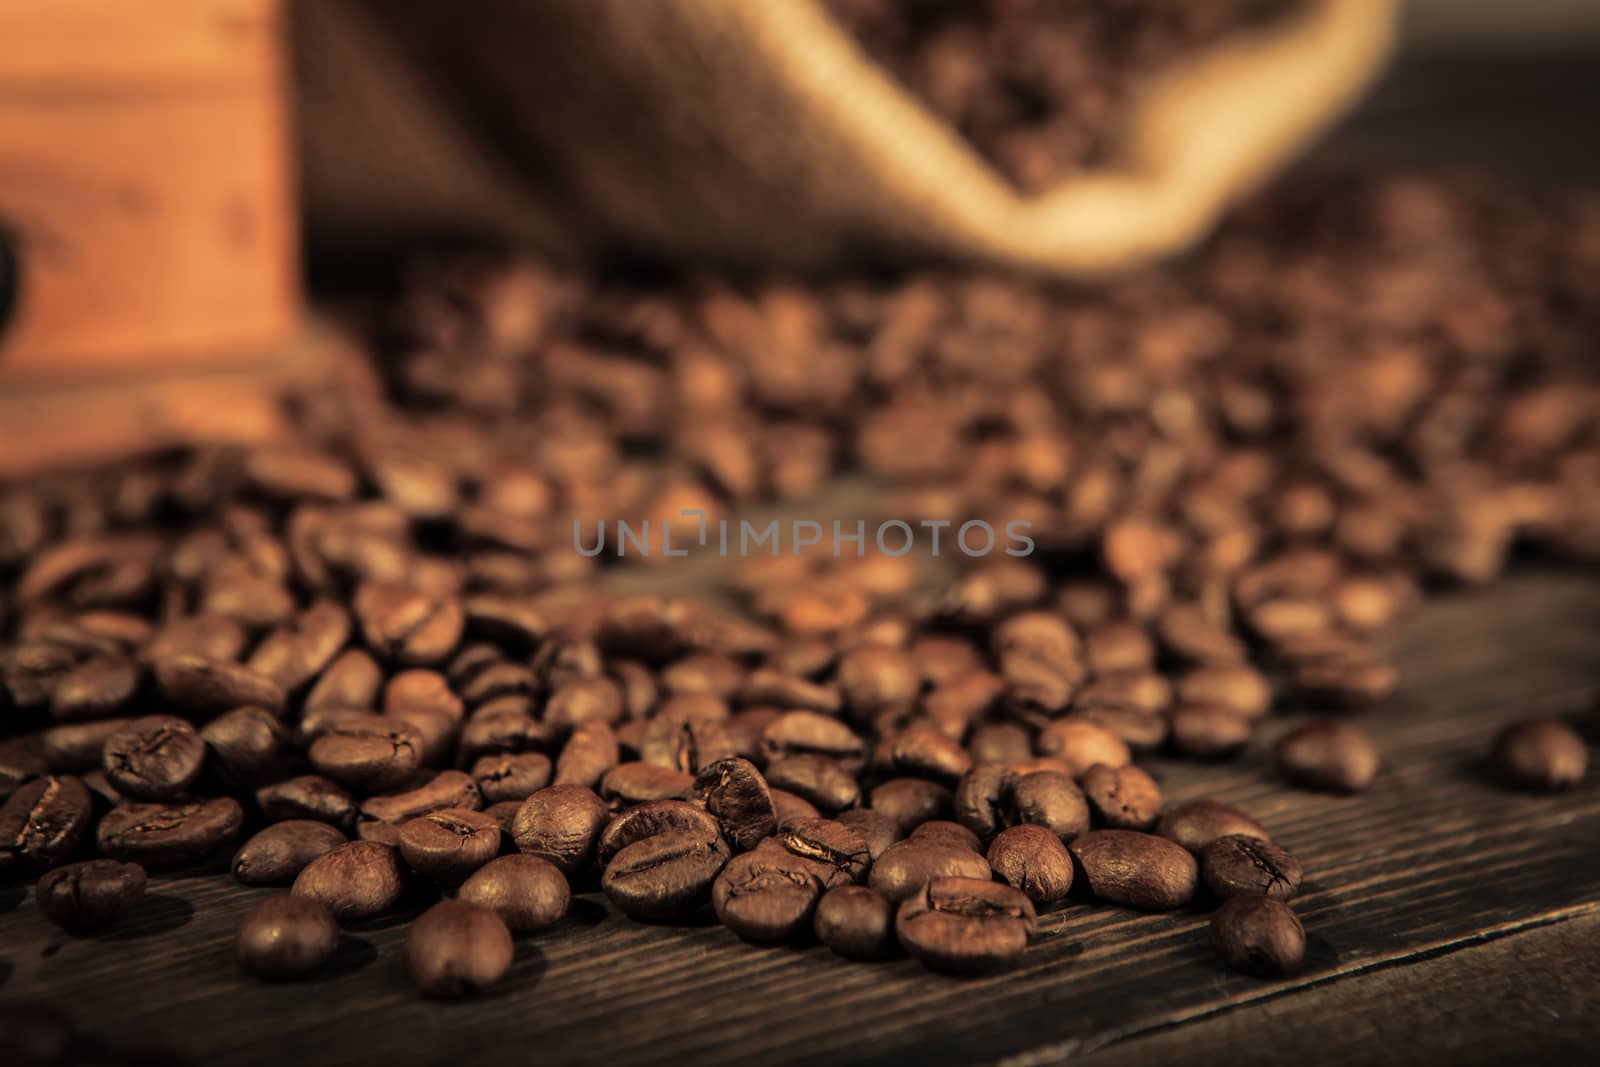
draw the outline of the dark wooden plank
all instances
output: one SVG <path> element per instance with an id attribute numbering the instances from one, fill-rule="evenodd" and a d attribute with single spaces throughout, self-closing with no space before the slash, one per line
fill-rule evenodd
<path id="1" fill-rule="evenodd" d="M 138 921 L 107 939 L 70 939 L 45 928 L 30 901 L 0 916 L 0 995 L 95 1007 L 95 1030 L 239 1063 L 433 1063 L 454 1055 L 493 1054 L 557 1063 L 919 1062 L 1045 1062 L 1189 1020 L 1600 908 L 1600 783 L 1554 798 L 1510 795 L 1485 780 L 1478 764 L 1494 731 L 1506 718 L 1536 712 L 1578 715 L 1593 707 L 1600 670 L 1593 652 L 1600 633 L 1600 579 L 1568 573 L 1533 573 L 1435 603 L 1394 642 L 1407 676 L 1401 695 L 1369 719 L 1388 764 L 1376 787 L 1361 798 L 1329 798 L 1286 789 L 1269 774 L 1264 751 L 1299 716 L 1282 715 L 1238 763 L 1208 768 L 1157 760 L 1153 766 L 1174 798 L 1214 794 L 1242 803 L 1305 861 L 1309 883 L 1298 905 L 1313 939 L 1309 967 L 1293 982 L 1263 983 L 1225 972 L 1208 955 L 1202 912 L 1149 916 L 1078 903 L 1044 920 L 1041 941 L 1013 971 L 976 981 L 939 977 L 907 962 L 849 965 L 817 947 L 752 949 L 717 927 L 643 928 L 614 916 L 600 897 L 586 894 L 560 927 L 524 941 L 510 979 L 491 997 L 458 1006 L 420 1003 L 410 993 L 401 969 L 402 919 L 355 932 L 341 969 L 309 984 L 269 985 L 246 980 L 234 969 L 228 940 L 239 916 L 258 895 L 213 876 L 160 879 Z"/>

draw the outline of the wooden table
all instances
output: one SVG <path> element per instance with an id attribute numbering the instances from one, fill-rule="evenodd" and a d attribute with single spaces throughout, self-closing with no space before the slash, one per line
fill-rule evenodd
<path id="1" fill-rule="evenodd" d="M 908 960 L 872 965 L 846 963 L 819 946 L 750 948 L 716 925 L 652 929 L 619 917 L 598 893 L 582 893 L 559 926 L 521 941 L 510 977 L 488 997 L 458 1005 L 420 1002 L 409 989 L 400 959 L 405 922 L 423 902 L 351 931 L 329 974 L 299 984 L 260 984 L 239 972 L 230 953 L 234 924 L 265 891 L 245 889 L 214 873 L 155 879 L 141 909 L 113 933 L 80 940 L 53 930 L 15 890 L 0 905 L 0 997 L 28 997 L 66 1008 L 93 1032 L 229 1063 L 434 1064 L 479 1055 L 500 1063 L 982 1063 L 1018 1067 L 1076 1058 L 1123 1064 L 1226 1057 L 1233 1062 L 1361 1063 L 1436 1050 L 1458 1063 L 1600 1048 L 1600 962 L 1591 950 L 1600 935 L 1600 776 L 1556 797 L 1510 794 L 1487 779 L 1481 761 L 1499 724 L 1537 712 L 1592 722 L 1600 678 L 1600 577 L 1542 570 L 1435 602 L 1395 637 L 1406 680 L 1398 697 L 1365 721 L 1384 752 L 1385 770 L 1370 793 L 1346 799 L 1286 789 L 1267 767 L 1269 743 L 1305 716 L 1276 716 L 1238 762 L 1215 766 L 1152 761 L 1171 799 L 1217 796 L 1244 806 L 1305 863 L 1307 883 L 1296 905 L 1311 937 L 1306 970 L 1292 981 L 1260 981 L 1225 971 L 1207 949 L 1203 910 L 1151 916 L 1077 901 L 1042 920 L 1040 940 L 1010 972 L 973 980 L 936 976 Z"/>

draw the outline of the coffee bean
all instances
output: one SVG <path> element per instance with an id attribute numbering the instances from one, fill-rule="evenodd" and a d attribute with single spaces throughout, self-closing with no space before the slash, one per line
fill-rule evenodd
<path id="1" fill-rule="evenodd" d="M 762 753 L 769 763 L 793 755 L 816 755 L 831 759 L 848 769 L 855 769 L 865 757 L 865 743 L 844 723 L 823 714 L 803 710 L 788 712 L 775 719 L 762 734 Z"/>
<path id="2" fill-rule="evenodd" d="M 1169 717 L 1171 746 L 1181 754 L 1197 759 L 1216 759 L 1229 757 L 1237 753 L 1248 742 L 1251 731 L 1250 721 L 1221 706 L 1209 704 L 1182 704 L 1171 712 Z"/>
<path id="3" fill-rule="evenodd" d="M 913 656 L 900 649 L 868 645 L 851 651 L 839 659 L 835 677 L 846 705 L 857 715 L 871 715 L 883 710 L 909 705 L 922 688 L 922 670 Z"/>
<path id="4" fill-rule="evenodd" d="M 1533 719 L 1509 725 L 1500 731 L 1493 744 L 1492 757 L 1495 769 L 1503 781 L 1517 788 L 1538 791 L 1554 791 L 1572 787 L 1584 779 L 1588 764 L 1588 756 L 1582 738 L 1564 723 L 1550 719 Z"/>
<path id="5" fill-rule="evenodd" d="M 334 956 L 339 942 L 339 930 L 334 914 L 324 903 L 303 895 L 277 894 L 263 899 L 242 920 L 235 936 L 235 954 L 242 968 L 258 977 L 277 979 L 298 977 L 314 971 Z"/>
<path id="6" fill-rule="evenodd" d="M 821 811 L 836 812 L 855 805 L 861 795 L 858 781 L 831 759 L 814 755 L 794 755 L 775 760 L 768 765 L 765 776 L 769 786 L 787 791 L 801 797 Z"/>
<path id="7" fill-rule="evenodd" d="M 139 863 L 147 868 L 177 866 L 203 858 L 235 838 L 241 829 L 245 813 L 233 798 L 221 797 L 188 802 L 126 803 L 113 808 L 102 818 L 97 830 L 97 841 L 100 851 L 110 858 Z"/>
<path id="8" fill-rule="evenodd" d="M 1348 793 L 1361 792 L 1370 786 L 1379 769 L 1379 754 L 1370 739 L 1356 727 L 1342 722 L 1318 722 L 1299 728 L 1284 736 L 1276 746 L 1275 755 L 1279 773 L 1289 781 L 1316 789 Z"/>
<path id="9" fill-rule="evenodd" d="M 985 970 L 1010 962 L 1021 955 L 1033 933 L 1036 921 L 1033 905 L 1021 891 L 983 879 L 962 877 L 935 877 L 902 902 L 896 914 L 895 929 L 902 947 L 932 969 L 961 973 Z"/>
<path id="10" fill-rule="evenodd" d="M 1149 752 L 1158 748 L 1168 739 L 1169 727 L 1168 718 L 1163 715 L 1115 705 L 1090 705 L 1076 704 L 1069 716 L 1070 720 L 1088 722 L 1105 730 L 1119 738 L 1134 752 Z M 1028 758 L 1024 755 L 1013 758 Z"/>
<path id="11" fill-rule="evenodd" d="M 100 768 L 105 741 L 129 723 L 129 719 L 116 718 L 91 722 L 68 724 L 49 728 L 40 733 L 40 752 L 50 770 L 59 773 L 80 773 Z"/>
<path id="12" fill-rule="evenodd" d="M 1009 828 L 998 834 L 988 848 L 987 861 L 995 874 L 1009 885 L 1025 894 L 1038 909 L 1049 908 L 1065 900 L 1072 883 L 1073 865 L 1071 856 L 1058 836 L 1041 826 L 1021 824 Z"/>
<path id="13" fill-rule="evenodd" d="M 839 813 L 835 819 L 856 833 L 866 843 L 871 860 L 875 862 L 889 846 L 902 839 L 902 835 L 897 822 L 883 813 L 866 809 L 857 808 Z"/>
<path id="14" fill-rule="evenodd" d="M 1157 836 L 1124 830 L 1099 830 L 1083 834 L 1071 842 L 1069 848 L 1083 882 L 1096 898 L 1112 903 L 1147 911 L 1169 910 L 1182 906 L 1195 894 L 1199 872 L 1194 856 L 1177 844 Z"/>
<path id="15" fill-rule="evenodd" d="M 356 591 L 354 605 L 367 646 L 381 659 L 405 666 L 428 666 L 444 662 L 459 644 L 465 627 L 465 614 L 461 602 L 453 597 L 438 597 L 417 589 L 382 583 L 366 583 Z"/>
<path id="16" fill-rule="evenodd" d="M 639 746 L 641 761 L 655 765 L 693 774 L 705 766 L 734 756 L 735 752 L 732 742 L 721 722 L 682 714 L 674 714 L 664 708 L 644 727 Z"/>
<path id="17" fill-rule="evenodd" d="M 1114 769 L 1131 763 L 1131 754 L 1126 744 L 1113 733 L 1088 721 L 1068 718 L 1054 721 L 1040 733 L 1037 743 L 1040 754 L 1059 758 L 1067 764 L 1072 777 L 1080 776 L 1095 764 L 1102 764 Z"/>
<path id="18" fill-rule="evenodd" d="M 898 949 L 894 928 L 895 907 L 883 896 L 867 886 L 843 885 L 829 890 L 816 902 L 813 927 L 820 941 L 836 954 L 851 960 L 881 960 L 893 957 Z"/>
<path id="19" fill-rule="evenodd" d="M 491 702 L 474 711 L 461 730 L 457 743 L 457 766 L 469 767 L 482 756 L 510 752 L 523 752 L 548 748 L 552 732 L 529 713 L 526 697 L 508 698 L 507 703 Z"/>
<path id="20" fill-rule="evenodd" d="M 1297 973 L 1303 961 L 1305 949 L 1305 933 L 1301 922 L 1289 906 L 1275 899 L 1254 894 L 1227 899 L 1213 916 L 1210 923 L 1210 942 L 1219 957 L 1231 968 L 1244 973 L 1265 977 L 1285 977 Z"/>
<path id="21" fill-rule="evenodd" d="M 327 907 L 341 923 L 370 917 L 386 911 L 398 901 L 404 888 L 404 877 L 395 847 L 371 841 L 353 841 L 335 848 L 311 861 L 293 881 L 291 894 L 316 901 Z"/>
<path id="22" fill-rule="evenodd" d="M 1095 818 L 1102 825 L 1108 828 L 1147 831 L 1154 825 L 1164 802 L 1160 787 L 1146 772 L 1132 765 L 1115 769 L 1096 764 L 1083 775 L 1079 784 Z"/>
<path id="23" fill-rule="evenodd" d="M 245 707 L 228 712 L 207 723 L 198 733 L 206 748 L 204 773 L 224 790 L 253 789 L 272 772 L 289 740 L 289 735 L 281 721 L 264 708 Z"/>
<path id="24" fill-rule="evenodd" d="M 1004 801 L 1007 808 L 1005 823 L 1025 823 L 1044 827 L 1065 842 L 1078 836 L 1088 830 L 1090 817 L 1088 804 L 1083 793 L 1070 777 L 1059 772 L 1046 770 L 1023 774 L 1010 779 L 1008 795 Z"/>
<path id="25" fill-rule="evenodd" d="M 1090 671 L 1097 676 L 1113 675 L 1123 672 L 1148 671 L 1154 665 L 1155 651 L 1154 644 L 1144 627 L 1130 622 L 1105 623 L 1089 631 L 1084 638 L 1084 656 Z"/>
<path id="26" fill-rule="evenodd" d="M 434 905 L 413 923 L 406 937 L 404 952 L 408 973 L 419 990 L 429 997 L 457 998 L 481 991 L 502 979 L 513 962 L 514 948 L 510 932 L 498 914 L 489 908 L 459 900 L 446 900 Z"/>
<path id="27" fill-rule="evenodd" d="M 991 871 L 984 857 L 970 849 L 932 842 L 906 840 L 891 846 L 871 865 L 868 882 L 871 887 L 893 903 L 898 903 L 914 893 L 932 878 L 946 876 L 989 879 Z"/>
<path id="28" fill-rule="evenodd" d="M 605 773 L 619 762 L 620 754 L 616 736 L 612 729 L 604 723 L 584 723 L 576 726 L 560 751 L 551 784 L 580 786 L 593 789 Z"/>
<path id="29" fill-rule="evenodd" d="M 89 791 L 80 779 L 70 776 L 51 776 L 29 782 L 18 788 L 0 809 L 0 872 L 20 866 L 37 870 L 53 868 L 71 853 L 89 826 L 92 816 L 92 802 Z"/>
<path id="30" fill-rule="evenodd" d="M 737 757 L 718 761 L 703 768 L 696 777 L 693 788 L 695 798 L 717 821 L 725 838 L 735 851 L 747 851 L 763 839 L 777 832 L 778 822 L 771 792 L 765 779 L 751 762 Z"/>
<path id="31" fill-rule="evenodd" d="M 1031 741 L 1027 729 L 1015 723 L 986 723 L 976 728 L 970 736 L 967 747 L 974 764 L 993 763 L 998 764 L 1031 758 L 1032 754 Z"/>
<path id="32" fill-rule="evenodd" d="M 730 858 L 727 847 L 720 837 L 692 832 L 668 832 L 649 837 L 623 848 L 606 867 L 601 887 L 616 908 L 637 921 L 662 922 L 680 918 L 696 910 L 708 900 L 712 883 Z"/>
<path id="33" fill-rule="evenodd" d="M 22 785 L 34 779 L 43 777 L 49 773 L 49 768 L 37 744 L 22 739 L 0 742 L 0 803 L 8 798 Z"/>
<path id="34" fill-rule="evenodd" d="M 260 787 L 255 794 L 256 803 L 266 818 L 273 821 L 307 819 L 327 823 L 347 832 L 354 828 L 358 807 L 348 792 L 332 781 L 319 775 L 301 775 Z"/>
<path id="35" fill-rule="evenodd" d="M 472 874 L 459 888 L 457 899 L 489 908 L 498 914 L 513 934 L 530 933 L 552 925 L 566 913 L 570 898 L 570 891 L 565 877 L 555 865 L 538 856 L 514 854 L 492 860 Z"/>
<path id="36" fill-rule="evenodd" d="M 950 789 L 936 782 L 913 778 L 894 778 L 877 786 L 870 792 L 869 807 L 893 819 L 903 834 L 908 833 L 918 825 L 929 820 L 949 818 L 953 812 L 953 797 Z"/>
<path id="37" fill-rule="evenodd" d="M 618 765 L 602 777 L 599 792 L 613 807 L 620 808 L 653 800 L 685 798 L 693 793 L 694 777 L 686 772 L 656 766 L 640 762 L 626 762 Z"/>
<path id="38" fill-rule="evenodd" d="M 759 944 L 788 940 L 810 924 L 820 891 L 820 884 L 809 864 L 797 857 L 773 850 L 758 850 L 734 856 L 717 876 L 712 887 L 712 904 L 718 919 L 743 940 Z"/>
<path id="39" fill-rule="evenodd" d="M 516 815 L 522 808 L 524 801 L 503 801 L 498 803 L 486 806 L 483 810 L 485 814 L 493 818 L 500 827 L 502 832 L 502 851 L 506 850 L 512 839 Z"/>
<path id="40" fill-rule="evenodd" d="M 569 731 L 585 723 L 601 723 L 614 726 L 622 720 L 623 706 L 621 689 L 610 678 L 599 676 L 572 679 L 555 690 L 550 696 L 543 713 L 544 724 L 558 732 Z M 731 754 L 731 750 L 722 739 L 708 745 L 707 756 L 712 756 L 721 751 Z M 699 758 L 692 752 L 693 742 L 679 753 L 679 758 L 690 759 Z"/>
<path id="41" fill-rule="evenodd" d="M 1245 719 L 1254 720 L 1266 714 L 1272 703 L 1271 686 L 1260 672 L 1246 665 L 1224 665 L 1198 668 L 1181 677 L 1177 685 L 1177 698 L 1181 703 L 1219 706 Z"/>
<path id="42" fill-rule="evenodd" d="M 1286 900 L 1298 893 L 1302 879 L 1301 865 L 1293 855 L 1272 843 L 1244 835 L 1230 835 L 1217 839 L 1205 847 L 1199 858 L 1203 877 L 1208 888 L 1219 897 L 1255 894 Z"/>
<path id="43" fill-rule="evenodd" d="M 206 744 L 191 724 L 176 717 L 159 715 L 135 719 L 107 739 L 103 749 L 102 766 L 108 780 L 122 795 L 135 800 L 159 800 L 184 794 L 199 776 L 206 756 Z"/>
<path id="44" fill-rule="evenodd" d="M 375 660 L 365 651 L 358 649 L 347 649 L 329 664 L 306 696 L 304 706 L 307 712 L 326 707 L 372 708 L 382 684 L 382 672 Z"/>
<path id="45" fill-rule="evenodd" d="M 895 734 L 884 741 L 881 755 L 875 759 L 879 771 L 886 776 L 901 776 L 927 778 L 952 787 L 972 767 L 972 760 L 958 742 L 935 730 L 925 727 L 911 727 Z"/>
<path id="46" fill-rule="evenodd" d="M 482 807 L 482 800 L 474 781 L 461 771 L 440 771 L 415 787 L 404 791 L 366 798 L 360 803 L 358 828 L 384 824 L 394 827 L 432 812 L 452 808 L 462 808 L 475 811 Z"/>
<path id="47" fill-rule="evenodd" d="M 485 803 L 491 804 L 509 800 L 521 800 L 549 784 L 551 773 L 551 761 L 541 753 L 527 752 L 523 753 L 505 753 L 480 757 L 473 765 L 471 774 Z"/>
<path id="48" fill-rule="evenodd" d="M 483 813 L 469 809 L 453 808 L 439 810 L 405 822 L 399 829 L 398 848 L 406 863 L 419 874 L 442 882 L 458 883 L 495 857 L 500 851 L 500 828 L 496 821 Z"/>
<path id="49" fill-rule="evenodd" d="M 983 847 L 978 835 L 966 827 L 954 821 L 934 820 L 920 824 L 910 834 L 908 840 L 934 842 L 959 847 L 964 847 L 980 853 Z"/>
<path id="50" fill-rule="evenodd" d="M 105 860 L 91 860 L 56 868 L 42 877 L 34 890 L 40 909 L 51 922 L 71 932 L 90 932 L 110 926 L 134 908 L 143 896 L 147 879 L 145 870 L 137 864 Z"/>
<path id="51" fill-rule="evenodd" d="M 629 845 L 657 834 L 669 832 L 687 832 L 709 837 L 719 836 L 721 830 L 718 821 L 705 810 L 687 801 L 674 800 L 645 801 L 610 820 L 598 842 L 597 857 L 602 866 L 608 864 L 615 855 Z"/>
<path id="52" fill-rule="evenodd" d="M 843 705 L 842 695 L 836 688 L 765 668 L 759 668 L 750 672 L 734 697 L 744 705 L 768 705 L 819 714 L 824 717 L 838 713 Z"/>
<path id="53" fill-rule="evenodd" d="M 114 714 L 131 700 L 138 688 L 140 680 L 140 667 L 131 657 L 118 653 L 96 656 L 69 670 L 56 681 L 51 691 L 51 714 L 56 721 L 65 722 L 104 718 Z"/>
<path id="54" fill-rule="evenodd" d="M 1270 840 L 1268 833 L 1260 824 L 1240 809 L 1220 801 L 1201 799 L 1173 806 L 1165 811 L 1158 820 L 1154 831 L 1157 835 L 1173 841 L 1197 855 L 1213 841 L 1228 835 L 1242 835 L 1264 841 Z"/>
<path id="55" fill-rule="evenodd" d="M 309 760 L 318 772 L 350 788 L 370 792 L 393 787 L 404 781 L 421 766 L 422 736 L 416 728 L 393 717 L 372 715 L 346 719 L 313 741 L 308 750 Z"/>
<path id="56" fill-rule="evenodd" d="M 280 715 L 285 707 L 285 693 L 277 683 L 244 665 L 192 655 L 177 655 L 152 661 L 152 670 L 161 695 L 177 707 L 198 716 L 209 717 L 240 706 L 258 706 Z"/>
<path id="57" fill-rule="evenodd" d="M 769 794 L 773 803 L 776 824 L 779 831 L 802 820 L 820 818 L 821 814 L 816 807 L 802 797 L 784 790 L 771 788 Z"/>
<path id="58" fill-rule="evenodd" d="M 329 600 L 320 600 L 299 614 L 291 625 L 278 628 L 264 638 L 251 655 L 247 666 L 274 682 L 285 692 L 299 691 L 322 673 L 348 640 L 351 627 L 349 615 L 341 605 Z"/>
<path id="59" fill-rule="evenodd" d="M 825 888 L 840 884 L 861 881 L 872 861 L 866 841 L 847 826 L 834 820 L 818 818 L 796 820 L 780 829 L 778 839 L 788 852 L 812 863 L 812 870 Z"/>
<path id="60" fill-rule="evenodd" d="M 248 839 L 234 855 L 231 867 L 235 879 L 245 885 L 289 885 L 311 861 L 347 842 L 347 837 L 336 828 L 326 823 L 302 819 L 291 819 L 272 824 Z"/>
<path id="61" fill-rule="evenodd" d="M 141 654 L 146 663 L 152 664 L 191 656 L 206 661 L 227 662 L 236 659 L 246 646 L 248 637 L 243 627 L 233 620 L 220 615 L 202 614 L 170 619 L 161 624 L 142 648 Z"/>
<path id="62" fill-rule="evenodd" d="M 605 801 L 591 790 L 579 786 L 562 785 L 548 787 L 535 793 L 526 800 L 515 821 L 513 837 L 520 852 L 545 858 L 569 877 L 584 867 L 594 858 L 597 843 L 610 818 L 610 813 Z"/>

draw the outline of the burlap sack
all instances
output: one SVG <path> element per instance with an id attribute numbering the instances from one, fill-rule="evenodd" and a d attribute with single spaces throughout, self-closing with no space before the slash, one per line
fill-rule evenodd
<path id="1" fill-rule="evenodd" d="M 1073 276 L 1117 269 L 1179 250 L 1203 235 L 1229 203 L 1273 173 L 1347 108 L 1377 73 L 1392 41 L 1397 0 L 1308 0 L 1301 13 L 1269 31 L 1238 37 L 1151 81 L 1126 133 L 1119 166 L 1036 197 L 1020 196 L 961 138 L 865 57 L 813 0 L 419 0 L 302 0 L 295 11 L 295 52 L 301 88 L 305 192 L 314 239 L 335 242 L 468 233 L 514 238 L 557 258 L 633 257 L 807 268 L 872 260 L 950 261 Z"/>

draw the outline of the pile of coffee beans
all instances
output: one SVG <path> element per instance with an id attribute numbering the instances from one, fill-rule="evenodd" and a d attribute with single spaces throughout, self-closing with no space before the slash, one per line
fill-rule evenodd
<path id="1" fill-rule="evenodd" d="M 597 282 L 564 277 L 512 256 L 473 256 L 417 266 L 396 296 L 350 306 L 381 370 L 290 401 L 297 440 L 265 448 L 204 448 L 0 487 L 0 870 L 37 876 L 40 910 L 71 931 L 112 924 L 138 904 L 147 871 L 231 855 L 238 882 L 288 890 L 263 900 L 237 933 L 241 966 L 272 979 L 311 972 L 336 952 L 339 924 L 430 901 L 407 938 L 406 966 L 424 994 L 456 997 L 496 982 L 511 964 L 513 939 L 559 921 L 573 892 L 599 891 L 632 920 L 674 923 L 711 910 L 735 935 L 757 944 L 814 938 L 850 960 L 907 954 L 939 970 L 985 970 L 1018 956 L 1046 914 L 1075 898 L 1152 911 L 1222 900 L 1211 935 L 1230 965 L 1277 975 L 1298 965 L 1305 936 L 1288 905 L 1306 872 L 1249 814 L 1212 800 L 1169 805 L 1137 757 L 1159 749 L 1200 760 L 1227 759 L 1276 705 L 1351 713 L 1383 702 L 1397 682 L 1372 640 L 1436 585 L 1491 580 L 1516 546 L 1589 561 L 1600 555 L 1600 387 L 1590 347 L 1600 325 L 1600 202 L 1552 194 L 1531 198 L 1477 181 L 1394 180 L 1299 187 L 1251 208 L 1191 261 L 1081 292 L 991 278 L 926 276 L 831 285 Z M 947 531 L 942 559 L 917 561 L 866 540 L 751 554 L 697 599 L 617 594 L 603 571 L 674 564 L 579 552 L 573 526 L 642 519 L 689 545 L 696 529 L 778 501 L 794 508 L 842 475 L 875 483 L 874 518 Z M 1334 716 L 1285 736 L 1275 756 L 1287 784 L 1359 793 L 1380 775 L 1381 755 L 1356 724 Z M 1511 727 L 1495 746 L 1495 767 L 1517 787 L 1563 788 L 1586 772 L 1584 743 L 1561 723 Z M 947 537 L 973 520 L 1029 521 L 1034 554 L 966 559 Z"/>
<path id="2" fill-rule="evenodd" d="M 1268 24 L 1297 7 L 1295 0 L 1101 0 L 1095 4 L 1065 0 L 824 0 L 826 7 L 871 58 L 962 134 L 1020 189 L 1033 192 L 1110 161 L 1125 130 L 1138 91 L 1157 72 L 1198 55 L 1229 36 Z"/>

